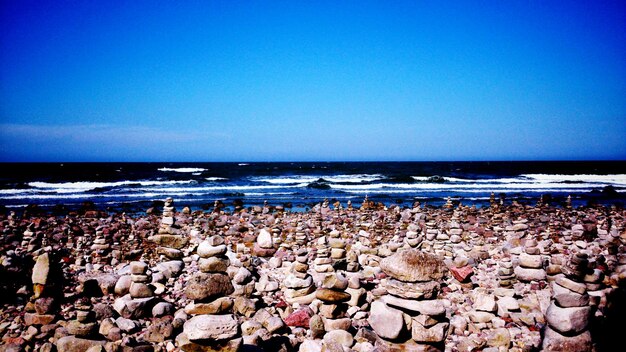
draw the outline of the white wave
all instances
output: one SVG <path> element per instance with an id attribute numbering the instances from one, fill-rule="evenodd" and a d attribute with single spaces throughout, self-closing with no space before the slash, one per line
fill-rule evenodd
<path id="1" fill-rule="evenodd" d="M 246 163 L 239 163 L 238 166 L 247 166 L 250 164 Z"/>
<path id="2" fill-rule="evenodd" d="M 202 168 L 193 168 L 189 167 L 179 168 L 167 168 L 163 167 L 165 168 L 159 168 L 158 171 L 169 172 L 189 173 L 196 173 L 205 171 L 208 169 Z"/>
<path id="3" fill-rule="evenodd" d="M 278 189 L 276 190 L 287 188 L 302 188 L 307 186 L 307 183 L 301 183 L 301 184 L 281 186 L 267 185 L 235 185 L 213 186 L 191 187 L 179 187 L 157 188 L 152 188 L 148 189 L 149 191 L 166 193 L 169 192 L 186 192 L 190 193 L 197 192 L 220 191 L 233 191 L 231 190 L 239 191 L 263 189 Z"/>
<path id="4" fill-rule="evenodd" d="M 208 178 L 204 178 L 208 181 L 219 181 L 228 180 L 227 178 L 219 177 L 206 177 Z"/>
<path id="5" fill-rule="evenodd" d="M 287 195 L 293 195 L 296 193 L 292 192 L 245 192 L 244 195 L 247 196 L 268 196 Z"/>
<path id="6" fill-rule="evenodd" d="M 560 174 L 523 174 L 522 177 L 533 180 L 543 182 L 578 182 L 600 184 L 626 185 L 626 174 L 613 174 L 605 175 L 583 174 L 568 175 Z"/>
<path id="7" fill-rule="evenodd" d="M 117 187 L 130 185 L 153 186 L 163 185 L 186 184 L 194 183 L 194 180 L 183 180 L 179 181 L 175 180 L 171 180 L 167 181 L 129 181 L 107 182 L 71 182 L 59 183 L 37 182 L 30 182 L 28 185 L 37 189 L 51 189 L 57 192 L 62 192 L 65 190 L 84 191 L 96 188 L 113 187 Z"/>
<path id="8" fill-rule="evenodd" d="M 499 191 L 512 189 L 535 190 L 562 189 L 574 189 L 577 191 L 594 188 L 594 185 L 586 184 L 543 183 L 518 183 L 493 183 L 489 184 L 485 183 L 475 184 L 468 183 L 464 184 L 429 183 L 425 184 L 411 184 L 401 183 L 389 184 L 381 183 L 360 185 L 338 184 L 331 184 L 330 187 L 334 189 L 349 190 L 373 190 L 378 189 L 395 190 L 395 189 L 420 191 L 431 190 L 445 190 L 454 191 L 477 190 L 485 192 L 492 190 Z"/>
<path id="9" fill-rule="evenodd" d="M 369 182 L 384 179 L 384 176 L 377 174 L 356 174 L 352 175 L 334 175 L 330 176 L 320 175 L 295 175 L 289 176 L 267 177 L 261 177 L 251 178 L 251 180 L 259 182 L 264 182 L 272 184 L 288 184 L 305 182 L 310 183 L 319 180 L 320 178 L 333 183 L 356 183 Z"/>

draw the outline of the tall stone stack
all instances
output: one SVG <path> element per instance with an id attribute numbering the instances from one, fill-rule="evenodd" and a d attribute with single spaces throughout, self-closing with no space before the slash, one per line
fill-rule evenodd
<path id="1" fill-rule="evenodd" d="M 106 237 L 104 235 L 104 228 L 97 228 L 95 234 L 95 238 L 90 248 L 95 255 L 94 262 L 104 262 L 108 258 L 107 255 L 110 252 L 111 246 L 107 241 Z"/>
<path id="2" fill-rule="evenodd" d="M 297 303 L 301 305 L 305 304 L 309 304 L 314 300 L 315 296 L 314 292 L 315 288 L 312 277 L 308 272 L 309 267 L 308 262 L 308 252 L 305 247 L 296 251 L 296 260 L 292 265 L 288 274 L 283 282 L 284 289 L 284 296 L 287 303 L 292 304 Z"/>
<path id="3" fill-rule="evenodd" d="M 340 330 L 348 330 L 351 325 L 351 320 L 347 316 L 348 305 L 346 303 L 351 299 L 351 295 L 345 292 L 348 286 L 348 279 L 343 275 L 336 273 L 332 273 L 325 276 L 320 288 L 315 293 L 315 297 L 323 302 L 319 308 L 319 313 L 324 324 L 325 331 Z"/>
<path id="4" fill-rule="evenodd" d="M 589 297 L 586 286 L 583 280 L 588 264 L 587 256 L 582 253 L 574 253 L 562 267 L 562 271 L 565 275 L 552 282 L 552 301 L 546 313 L 547 324 L 542 348 L 547 351 L 561 351 L 576 352 L 591 351 L 593 347 L 591 336 L 588 327 L 593 308 L 589 304 Z"/>
<path id="5" fill-rule="evenodd" d="M 334 269 L 332 265 L 333 261 L 331 257 L 331 250 L 328 244 L 326 236 L 322 236 L 317 239 L 317 250 L 316 257 L 314 261 L 313 269 L 318 273 L 326 273 L 334 271 Z"/>
<path id="6" fill-rule="evenodd" d="M 27 228 L 23 233 L 21 247 L 26 249 L 28 252 L 32 252 L 35 249 L 36 245 L 34 239 L 34 224 L 30 223 L 27 227 Z"/>
<path id="7" fill-rule="evenodd" d="M 183 333 L 177 337 L 177 342 L 183 351 L 238 351 L 242 345 L 237 318 L 232 314 L 233 300 L 229 295 L 234 292 L 234 287 L 226 271 L 230 263 L 226 256 L 227 248 L 221 236 L 212 236 L 198 246 L 198 254 L 200 258 L 198 265 L 200 272 L 195 273 L 188 282 L 185 288 L 185 295 L 194 302 L 185 307 L 185 312 L 193 316 L 183 325 Z"/>
<path id="8" fill-rule="evenodd" d="M 95 346 L 104 346 L 106 341 L 102 340 L 98 340 L 95 338 L 98 330 L 98 325 L 95 320 L 95 316 L 93 312 L 93 308 L 89 299 L 84 298 L 75 303 L 76 313 L 76 319 L 68 322 L 65 327 L 69 335 L 59 339 L 56 344 L 57 350 L 62 351 L 85 351 Z"/>
<path id="9" fill-rule="evenodd" d="M 347 262 L 346 267 L 346 271 L 349 272 L 353 272 L 351 273 L 358 272 L 360 269 L 360 265 L 358 261 L 358 255 L 356 251 L 351 249 L 347 252 L 346 261 Z"/>
<path id="10" fill-rule="evenodd" d="M 449 321 L 446 316 L 444 301 L 437 299 L 441 281 L 444 277 L 447 269 L 444 263 L 439 257 L 413 249 L 405 249 L 397 252 L 381 261 L 380 265 L 382 269 L 389 277 L 380 283 L 389 293 L 372 303 L 369 320 L 371 326 L 380 338 L 386 341 L 389 345 L 379 347 L 383 349 L 394 349 L 393 343 L 405 343 L 409 336 L 417 346 L 415 350 L 444 350 L 444 342 L 448 333 Z M 410 331 L 408 331 L 407 321 L 410 321 Z"/>
<path id="11" fill-rule="evenodd" d="M 295 241 L 298 246 L 302 246 L 306 245 L 308 241 L 308 237 L 305 228 L 304 230 L 304 226 L 302 223 L 298 223 L 296 229 L 294 237 L 295 237 Z"/>
<path id="12" fill-rule="evenodd" d="M 182 249 L 188 244 L 189 238 L 183 234 L 179 226 L 175 222 L 175 214 L 176 210 L 174 206 L 172 198 L 168 197 L 165 201 L 164 204 L 161 222 L 157 233 L 158 234 L 148 238 L 160 246 L 157 249 L 157 253 L 174 260 L 178 260 L 183 257 Z"/>
<path id="13" fill-rule="evenodd" d="M 537 246 L 537 241 L 534 239 L 527 239 L 524 245 L 524 251 L 519 256 L 519 265 L 514 270 L 518 280 L 524 282 L 539 281 L 546 280 L 546 272 L 543 267 L 543 258 L 540 253 L 540 250 Z"/>
<path id="14" fill-rule="evenodd" d="M 508 288 L 512 287 L 515 282 L 516 277 L 514 272 L 513 265 L 510 257 L 503 257 L 499 263 L 498 276 L 499 280 L 499 284 L 501 287 Z"/>
<path id="15" fill-rule="evenodd" d="M 56 301 L 61 292 L 60 287 L 58 287 L 59 282 L 59 277 L 55 277 L 54 263 L 51 263 L 49 253 L 43 253 L 37 257 L 31 277 L 33 285 L 33 292 L 32 303 L 27 304 L 25 308 L 24 319 L 25 325 L 44 325 L 49 324 L 56 319 L 55 311 L 58 304 Z"/>
<path id="16" fill-rule="evenodd" d="M 404 240 L 406 245 L 411 248 L 416 248 L 422 243 L 424 235 L 420 232 L 419 226 L 413 223 L 408 225 L 407 231 L 405 235 L 405 240 Z"/>
<path id="17" fill-rule="evenodd" d="M 334 230 L 329 233 L 329 237 L 328 243 L 330 247 L 331 254 L 331 258 L 336 262 L 345 261 L 346 253 L 346 243 L 344 239 L 340 238 L 341 234 L 338 230 Z"/>

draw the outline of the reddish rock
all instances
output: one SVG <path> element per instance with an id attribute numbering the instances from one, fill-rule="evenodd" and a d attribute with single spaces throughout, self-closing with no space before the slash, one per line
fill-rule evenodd
<path id="1" fill-rule="evenodd" d="M 286 317 L 284 321 L 288 326 L 297 327 L 309 328 L 309 324 L 311 316 L 309 310 L 299 310 Z"/>
<path id="2" fill-rule="evenodd" d="M 25 313 L 24 315 L 24 319 L 25 325 L 29 326 L 32 325 L 44 325 L 49 324 L 55 319 L 55 315 L 51 314 L 41 314 L 29 313 Z"/>
<path id="3" fill-rule="evenodd" d="M 450 270 L 455 278 L 456 279 L 460 282 L 468 282 L 470 278 L 473 274 L 473 269 L 471 266 L 467 265 L 466 266 L 460 267 L 454 267 L 450 268 Z"/>

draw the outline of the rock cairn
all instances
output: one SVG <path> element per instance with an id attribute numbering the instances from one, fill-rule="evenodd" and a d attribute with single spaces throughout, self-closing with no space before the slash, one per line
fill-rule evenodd
<path id="1" fill-rule="evenodd" d="M 379 337 L 391 343 L 401 343 L 406 342 L 408 336 L 422 348 L 443 351 L 449 325 L 443 300 L 436 300 L 440 286 L 439 284 L 447 271 L 443 261 L 436 256 L 413 249 L 405 249 L 398 252 L 382 260 L 380 264 L 382 269 L 390 278 L 381 283 L 388 293 L 372 303 L 370 312 L 369 323 Z M 394 349 L 393 344 L 388 344 L 380 348 Z"/>
<path id="2" fill-rule="evenodd" d="M 334 230 L 329 233 L 329 237 L 328 242 L 330 249 L 330 255 L 331 259 L 333 259 L 335 263 L 345 262 L 346 254 L 346 243 L 344 239 L 340 238 L 341 234 L 338 230 Z"/>
<path id="3" fill-rule="evenodd" d="M 527 239 L 524 245 L 524 251 L 519 256 L 519 265 L 514 270 L 518 280 L 526 282 L 546 280 L 546 272 L 543 268 L 543 259 L 537 246 L 537 241 L 534 239 Z"/>
<path id="4" fill-rule="evenodd" d="M 331 250 L 328 244 L 327 236 L 322 236 L 317 239 L 317 250 L 313 268 L 317 273 L 325 273 L 335 271 L 332 265 L 333 261 L 331 257 Z"/>
<path id="5" fill-rule="evenodd" d="M 506 256 L 508 257 L 503 257 L 500 261 L 499 265 L 498 274 L 499 284 L 501 287 L 508 288 L 512 287 L 515 282 L 515 278 L 516 278 L 513 267 L 513 264 L 510 257 Z"/>
<path id="6" fill-rule="evenodd" d="M 198 265 L 200 272 L 195 273 L 190 279 L 185 288 L 186 297 L 194 301 L 185 307 L 185 313 L 193 316 L 184 325 L 182 334 L 178 335 L 177 342 L 184 351 L 203 351 L 207 350 L 222 351 L 237 351 L 241 346 L 243 341 L 239 336 L 239 323 L 236 317 L 232 314 L 233 300 L 229 295 L 235 291 L 227 272 L 230 262 L 226 256 L 227 248 L 222 237 L 218 236 L 213 236 L 200 244 L 197 251 L 200 258 Z"/>
<path id="7" fill-rule="evenodd" d="M 325 276 L 321 286 L 315 293 L 315 297 L 322 302 L 319 308 L 319 314 L 322 319 L 325 331 L 340 330 L 348 330 L 351 325 L 351 320 L 346 316 L 348 305 L 345 303 L 351 299 L 351 295 L 345 291 L 348 286 L 348 279 L 344 276 L 338 273 L 332 273 Z"/>
<path id="8" fill-rule="evenodd" d="M 152 236 L 150 239 L 159 245 L 156 252 L 170 259 L 179 260 L 183 255 L 181 250 L 188 244 L 189 238 L 183 235 L 180 227 L 175 223 L 176 219 L 175 216 L 176 210 L 173 204 L 173 198 L 167 198 L 164 203 L 162 218 L 157 235 Z"/>
<path id="9" fill-rule="evenodd" d="M 567 351 L 572 352 L 592 351 L 592 339 L 588 327 L 593 308 L 589 304 L 589 297 L 586 286 L 583 280 L 588 267 L 587 255 L 583 253 L 574 253 L 562 268 L 564 275 L 555 280 L 552 284 L 552 301 L 546 313 L 547 324 L 543 344 L 543 349 L 549 351 Z"/>
<path id="10" fill-rule="evenodd" d="M 285 289 L 284 296 L 287 303 L 292 304 L 297 304 L 302 305 L 309 304 L 315 299 L 315 287 L 312 276 L 308 272 L 309 267 L 308 262 L 308 252 L 304 247 L 296 251 L 296 260 L 292 265 L 289 272 L 283 281 L 283 285 Z"/>

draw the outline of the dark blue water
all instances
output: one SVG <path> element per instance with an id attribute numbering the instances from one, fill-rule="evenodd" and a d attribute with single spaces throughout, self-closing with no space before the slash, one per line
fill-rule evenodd
<path id="1" fill-rule="evenodd" d="M 377 202 L 410 206 L 415 201 L 434 206 L 443 204 L 448 196 L 454 201 L 481 206 L 487 204 L 491 193 L 507 202 L 514 200 L 533 205 L 543 195 L 555 205 L 561 204 L 571 194 L 575 205 L 584 205 L 588 203 L 619 204 L 626 200 L 626 161 L 606 162 L 398 162 L 259 163 L 4 163 L 0 175 L 0 205 L 16 210 L 35 204 L 42 208 L 63 207 L 69 209 L 77 208 L 87 201 L 104 210 L 140 212 L 151 206 L 155 200 L 173 197 L 178 207 L 187 205 L 195 209 L 209 209 L 217 199 L 229 207 L 236 200 L 242 200 L 245 206 L 259 205 L 266 201 L 271 205 L 283 205 L 293 210 L 305 210 L 327 198 L 332 201 L 337 200 L 344 204 L 349 200 L 354 204 L 360 204 L 365 196 Z"/>

